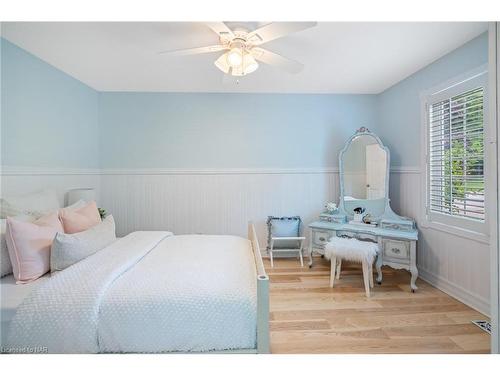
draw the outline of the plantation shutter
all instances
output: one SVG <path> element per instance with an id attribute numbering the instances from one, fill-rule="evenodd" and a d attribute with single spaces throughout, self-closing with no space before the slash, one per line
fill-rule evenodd
<path id="1" fill-rule="evenodd" d="M 481 221 L 485 221 L 484 176 L 484 132 L 483 111 L 484 91 L 483 87 L 479 87 L 431 104 L 428 107 L 429 124 L 428 175 L 429 179 L 428 200 L 428 209 L 432 212 Z"/>

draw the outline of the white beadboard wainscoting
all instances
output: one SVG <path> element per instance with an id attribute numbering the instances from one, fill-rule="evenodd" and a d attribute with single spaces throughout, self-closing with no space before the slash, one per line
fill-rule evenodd
<path id="1" fill-rule="evenodd" d="M 418 258 L 418 266 L 420 277 L 441 290 L 488 316 L 490 315 L 490 250 L 488 242 L 483 242 L 430 228 L 425 228 L 419 225 Z M 390 188 L 391 205 L 396 213 L 414 218 L 419 223 L 423 208 L 421 189 L 420 173 L 416 171 L 412 173 L 391 173 Z"/>
<path id="2" fill-rule="evenodd" d="M 69 190 L 83 187 L 90 188 L 94 188 L 96 192 L 96 201 L 100 204 L 100 191 L 101 173 L 99 169 L 82 169 L 38 168 L 6 167 L 2 167 L 1 174 L 1 196 L 5 196 L 20 195 L 30 193 L 48 188 L 54 189 L 58 196 L 61 205 L 66 205 L 66 194 Z"/>
<path id="3" fill-rule="evenodd" d="M 114 215 L 119 236 L 134 230 L 152 230 L 168 229 L 177 234 L 189 233 L 246 235 L 248 221 L 255 221 L 261 247 L 265 247 L 267 230 L 265 224 L 268 215 L 283 216 L 300 215 L 306 224 L 315 219 L 327 200 L 338 200 L 338 170 L 244 170 L 198 171 L 164 171 L 102 172 L 101 181 L 103 206 Z"/>
<path id="4" fill-rule="evenodd" d="M 337 169 L 268 170 L 264 169 L 226 170 L 91 170 L 27 169 L 5 168 L 2 172 L 2 195 L 22 194 L 50 187 L 57 190 L 62 204 L 66 192 L 70 189 L 82 187 L 96 187 L 98 203 L 114 216 L 117 226 L 117 235 L 121 236 L 136 230 L 170 230 L 177 234 L 193 233 L 246 235 L 248 220 L 255 221 L 261 246 L 265 249 L 266 239 L 265 221 L 268 215 L 300 215 L 304 221 L 304 226 L 316 219 L 328 200 L 338 200 L 339 182 Z M 488 244 L 429 228 L 420 228 L 418 247 L 418 265 L 421 278 L 483 313 L 489 316 L 490 256 Z M 419 170 L 414 168 L 395 168 L 391 171 L 390 192 L 391 204 L 395 212 L 419 220 L 421 207 L 420 180 Z"/>

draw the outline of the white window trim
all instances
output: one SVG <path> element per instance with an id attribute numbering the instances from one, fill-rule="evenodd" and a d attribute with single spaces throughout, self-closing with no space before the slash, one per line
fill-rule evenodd
<path id="1" fill-rule="evenodd" d="M 490 210 L 491 264 L 491 314 L 492 330 L 491 353 L 500 353 L 499 315 L 500 307 L 500 295 L 499 293 L 500 279 L 499 275 L 500 265 L 499 227 L 500 197 L 498 189 L 498 179 L 500 175 L 500 166 L 498 162 L 498 157 L 500 154 L 500 147 L 498 140 L 500 105 L 500 83 L 498 79 L 500 76 L 500 23 L 491 22 L 489 25 L 489 65 L 491 70 L 489 75 L 490 81 L 490 108 L 491 134 L 489 140 L 491 147 L 491 168 L 493 176 L 490 180 L 490 191 L 493 192 L 488 203 L 491 208 Z"/>
<path id="2" fill-rule="evenodd" d="M 446 98 L 454 95 L 464 92 L 477 86 L 479 80 L 484 88 L 484 130 L 485 158 L 484 162 L 485 178 L 485 202 L 488 202 L 489 186 L 488 178 L 489 156 L 489 147 L 487 147 L 489 138 L 488 115 L 488 65 L 486 64 L 451 79 L 439 85 L 424 91 L 420 93 L 421 105 L 421 169 L 422 173 L 421 184 L 421 203 L 420 221 L 419 225 L 424 228 L 429 228 L 445 232 L 469 239 L 484 243 L 489 243 L 489 209 L 485 204 L 485 218 L 484 222 L 478 222 L 471 219 L 455 217 L 443 214 L 432 213 L 432 219 L 428 213 L 428 192 L 429 186 L 428 167 L 428 134 L 429 130 L 428 109 L 428 102 Z"/>

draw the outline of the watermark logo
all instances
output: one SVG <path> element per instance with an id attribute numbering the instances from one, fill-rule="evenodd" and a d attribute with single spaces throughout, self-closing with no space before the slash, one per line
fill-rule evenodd
<path id="1" fill-rule="evenodd" d="M 48 353 L 48 348 L 44 346 L 36 346 L 14 347 L 2 347 L 4 346 L 0 347 L 0 353 L 5 354 L 43 354 Z"/>

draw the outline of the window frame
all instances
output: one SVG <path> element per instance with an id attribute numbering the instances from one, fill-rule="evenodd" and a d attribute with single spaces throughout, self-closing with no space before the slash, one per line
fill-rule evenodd
<path id="1" fill-rule="evenodd" d="M 431 228 L 486 243 L 490 242 L 489 237 L 488 192 L 488 169 L 489 165 L 488 118 L 489 113 L 488 106 L 488 66 L 486 64 L 421 93 L 422 145 L 421 149 L 422 161 L 422 198 L 421 226 L 425 228 Z M 483 87 L 483 126 L 484 148 L 484 177 L 485 189 L 484 193 L 485 211 L 484 221 L 479 221 L 471 218 L 461 217 L 430 211 L 430 178 L 429 171 L 430 167 L 429 138 L 430 127 L 429 114 L 429 107 L 434 103 L 445 100 L 479 87 Z"/>

